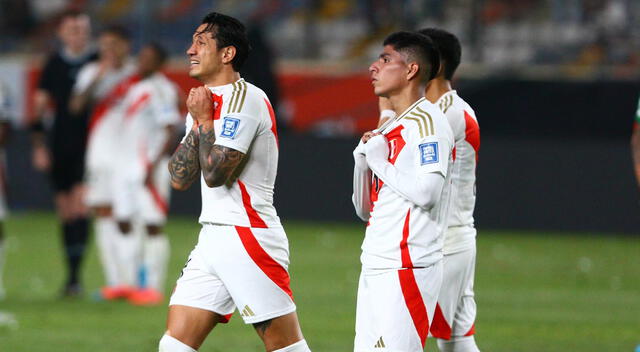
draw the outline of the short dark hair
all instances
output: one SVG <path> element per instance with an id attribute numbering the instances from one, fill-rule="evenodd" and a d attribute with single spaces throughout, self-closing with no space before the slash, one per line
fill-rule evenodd
<path id="1" fill-rule="evenodd" d="M 247 35 L 245 26 L 236 18 L 215 12 L 211 12 L 203 18 L 202 23 L 207 25 L 203 32 L 210 32 L 217 45 L 218 49 L 230 46 L 235 47 L 236 53 L 231 63 L 234 70 L 239 72 L 246 60 L 251 49 Z"/>
<path id="2" fill-rule="evenodd" d="M 416 60 L 419 64 L 419 72 L 421 81 L 426 82 L 436 77 L 440 63 L 439 55 L 432 41 L 429 37 L 423 35 L 415 32 L 400 31 L 390 34 L 384 41 L 383 46 L 391 45 L 397 51 L 406 54 L 412 60 Z"/>
<path id="3" fill-rule="evenodd" d="M 61 25 L 66 19 L 71 18 L 76 18 L 85 16 L 89 17 L 87 13 L 76 9 L 70 9 L 62 12 L 57 15 L 56 19 L 56 23 L 57 25 Z"/>
<path id="4" fill-rule="evenodd" d="M 166 49 L 161 45 L 157 42 L 150 42 L 143 46 L 153 50 L 156 56 L 157 62 L 160 65 L 164 64 L 166 61 L 168 57 L 168 53 Z"/>
<path id="5" fill-rule="evenodd" d="M 125 41 L 130 42 L 131 40 L 131 35 L 128 29 L 123 26 L 119 25 L 110 25 L 108 26 L 107 26 L 101 30 L 100 35 L 107 34 L 113 35 Z"/>
<path id="6" fill-rule="evenodd" d="M 461 45 L 459 39 L 453 34 L 445 30 L 436 28 L 427 28 L 417 31 L 420 33 L 430 38 L 434 43 L 439 52 L 443 67 L 444 75 L 444 79 L 451 80 L 461 61 Z"/>

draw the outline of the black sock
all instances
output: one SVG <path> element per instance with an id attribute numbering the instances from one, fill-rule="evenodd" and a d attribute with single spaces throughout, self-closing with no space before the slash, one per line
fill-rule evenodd
<path id="1" fill-rule="evenodd" d="M 86 218 L 81 218 L 63 224 L 64 240 L 67 259 L 68 271 L 69 275 L 67 285 L 77 285 L 79 282 L 79 277 L 80 269 L 86 246 L 88 239 L 88 222 Z"/>

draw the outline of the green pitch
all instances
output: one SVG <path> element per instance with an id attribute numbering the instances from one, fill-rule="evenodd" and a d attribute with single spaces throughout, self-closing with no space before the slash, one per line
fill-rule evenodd
<path id="1" fill-rule="evenodd" d="M 498 232 L 481 229 L 478 241 L 478 263 L 476 277 L 476 294 L 479 315 L 476 324 L 478 345 L 484 351 L 633 351 L 640 342 L 640 237 L 591 236 L 574 234 Z M 84 272 L 87 299 L 63 300 L 58 297 L 63 271 L 61 244 L 54 218 L 50 213 L 13 214 L 7 222 L 8 258 L 5 269 L 6 299 L 0 303 L 0 352 L 110 351 L 157 351 L 157 342 L 163 332 L 166 315 L 166 306 L 147 308 L 129 306 L 123 302 L 96 302 L 89 296 L 102 284 L 102 273 L 92 244 Z M 290 237 L 292 285 L 303 330 L 311 348 L 317 352 L 346 352 L 352 349 L 356 289 L 359 270 L 359 248 L 363 232 L 363 225 L 286 222 L 285 227 Z M 245 326 L 237 313 L 228 324 L 216 328 L 200 351 L 261 351 L 261 343 L 250 326 Z M 198 227 L 194 218 L 172 218 L 167 231 L 171 238 L 172 251 L 167 290 L 169 291 L 197 238 Z M 427 350 L 435 351 L 434 342 L 429 340 Z"/>

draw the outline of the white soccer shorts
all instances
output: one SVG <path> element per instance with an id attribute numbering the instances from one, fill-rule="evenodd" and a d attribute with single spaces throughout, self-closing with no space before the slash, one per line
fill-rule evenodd
<path id="1" fill-rule="evenodd" d="M 144 179 L 139 177 L 135 178 L 124 175 L 119 175 L 115 177 L 114 185 L 115 193 L 113 197 L 113 210 L 115 218 L 119 220 L 129 220 L 135 217 L 141 219 L 145 224 L 158 225 L 164 225 L 169 208 L 170 190 L 170 175 L 167 168 L 168 159 L 163 161 L 155 168 L 151 185 L 144 184 Z"/>
<path id="2" fill-rule="evenodd" d="M 439 262 L 427 268 L 405 269 L 399 269 L 363 270 L 360 277 L 357 300 L 356 325 L 356 334 L 354 344 L 354 352 L 422 352 L 427 338 L 430 320 L 434 313 L 438 292 L 442 283 L 442 263 Z"/>
<path id="3" fill-rule="evenodd" d="M 475 333 L 476 304 L 474 298 L 474 293 L 473 289 L 476 255 L 476 249 L 474 245 L 473 247 L 463 251 L 447 255 L 445 255 L 443 260 L 444 266 L 443 284 L 438 299 L 438 305 L 434 319 L 430 332 L 433 337 L 449 340 L 451 337 L 470 336 Z"/>
<path id="4" fill-rule="evenodd" d="M 211 311 L 223 316 L 228 320 L 237 307 L 245 323 L 252 324 L 288 314 L 296 310 L 289 284 L 289 275 L 287 271 L 289 260 L 288 241 L 283 228 L 271 228 L 263 229 L 224 225 L 204 224 L 200 233 L 198 243 L 191 253 L 172 294 L 169 305 L 183 305 Z"/>

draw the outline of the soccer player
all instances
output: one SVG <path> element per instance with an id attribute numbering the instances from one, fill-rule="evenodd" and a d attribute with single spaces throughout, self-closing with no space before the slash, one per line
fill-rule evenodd
<path id="1" fill-rule="evenodd" d="M 7 89 L 3 82 L 0 82 L 0 301 L 5 297 L 5 293 L 2 276 L 3 276 L 3 268 L 5 260 L 5 247 L 4 224 L 3 222 L 7 215 L 6 200 L 6 192 L 5 161 L 4 147 L 6 143 L 9 131 L 9 115 L 10 101 Z"/>
<path id="2" fill-rule="evenodd" d="M 152 43 L 143 47 L 138 56 L 138 74 L 141 80 L 131 87 L 123 101 L 124 116 L 118 146 L 114 201 L 113 205 L 114 215 L 122 232 L 128 235 L 141 237 L 143 265 L 147 284 L 129 295 L 128 299 L 132 304 L 142 305 L 159 304 L 163 298 L 164 282 L 167 262 L 169 258 L 169 241 L 163 230 L 169 204 L 170 182 L 167 167 L 169 158 L 175 147 L 175 139 L 174 126 L 183 120 L 179 117 L 177 87 L 160 71 L 167 57 L 166 51 L 158 44 Z M 121 271 L 138 269 L 138 264 L 119 262 Z M 141 229 L 140 234 L 132 233 Z"/>
<path id="3" fill-rule="evenodd" d="M 171 297 L 166 332 L 159 342 L 159 350 L 163 352 L 187 352 L 197 350 L 211 330 L 219 323 L 226 323 L 237 306 L 245 323 L 253 325 L 267 351 L 310 351 L 300 329 L 287 270 L 289 262 L 288 241 L 273 204 L 273 192 L 278 160 L 278 143 L 274 112 L 264 92 L 241 78 L 239 72 L 249 53 L 249 46 L 244 25 L 234 18 L 214 12 L 205 16 L 192 37 L 192 43 L 187 52 L 190 62 L 190 74 L 205 85 L 191 90 L 187 99 L 186 135 L 169 162 L 172 187 L 181 190 L 186 189 L 199 178 L 201 184 L 202 210 L 199 221 L 202 225 L 197 245 L 191 253 Z"/>
<path id="4" fill-rule="evenodd" d="M 636 115 L 633 126 L 633 130 L 631 140 L 631 148 L 633 159 L 635 173 L 639 188 L 640 188 L 640 98 L 638 104 L 638 108 L 636 112 Z"/>
<path id="5" fill-rule="evenodd" d="M 129 59 L 130 45 L 128 32 L 123 28 L 115 26 L 104 29 L 98 38 L 100 60 L 86 65 L 80 70 L 69 105 L 70 110 L 75 113 L 86 110 L 91 112 L 88 127 L 86 162 L 85 168 L 87 185 L 86 204 L 91 207 L 95 218 L 96 241 L 108 285 L 102 289 L 102 294 L 105 299 L 113 299 L 125 297 L 131 292 L 133 286 L 137 281 L 137 268 L 119 272 L 118 263 L 129 263 L 136 262 L 137 255 L 135 242 L 140 239 L 122 234 L 117 227 L 112 215 L 113 190 L 115 159 L 113 151 L 117 149 L 118 135 L 123 112 L 121 103 L 128 90 L 139 79 L 134 73 L 137 66 Z"/>
<path id="6" fill-rule="evenodd" d="M 479 125 L 473 109 L 452 88 L 451 81 L 461 60 L 461 44 L 456 36 L 442 29 L 428 28 L 418 32 L 431 38 L 440 54 L 441 65 L 437 76 L 430 83 L 425 93 L 426 98 L 440 108 L 446 116 L 453 131 L 455 140 L 455 161 L 451 173 L 452 184 L 451 193 L 451 205 L 444 240 L 443 252 L 444 258 L 443 284 L 438 299 L 438 306 L 431 327 L 431 334 L 436 337 L 439 350 L 445 352 L 470 352 L 479 351 L 474 339 L 474 323 L 476 315 L 476 305 L 473 292 L 476 251 L 476 232 L 473 215 L 476 198 L 476 168 L 480 139 Z"/>
<path id="7" fill-rule="evenodd" d="M 35 119 L 30 128 L 33 154 L 33 164 L 38 171 L 49 172 L 54 193 L 55 204 L 58 216 L 62 224 L 62 233 L 67 265 L 67 280 L 62 294 L 75 297 L 81 293 L 80 277 L 80 269 L 88 238 L 88 212 L 83 200 L 83 183 L 86 133 L 86 114 L 82 113 L 74 114 L 69 111 L 68 107 L 72 89 L 76 81 L 78 71 L 87 63 L 96 59 L 96 54 L 89 43 L 90 35 L 90 18 L 82 12 L 69 11 L 61 16 L 57 34 L 62 46 L 48 58 L 44 66 L 37 91 L 34 96 L 34 107 Z M 42 120 L 50 106 L 54 109 L 52 126 L 48 144 L 44 131 Z"/>
<path id="8" fill-rule="evenodd" d="M 452 156 L 453 134 L 443 113 L 423 97 L 427 82 L 436 75 L 439 65 L 439 56 L 430 39 L 418 33 L 396 32 L 385 39 L 382 53 L 369 69 L 375 94 L 388 99 L 397 115 L 375 131 L 365 133 L 355 150 L 354 187 L 353 201 L 358 217 L 368 222 L 361 254 L 362 269 L 358 290 L 354 351 L 373 351 L 379 348 L 395 351 L 423 351 L 442 280 L 442 239 L 448 207 L 447 197 Z"/>

